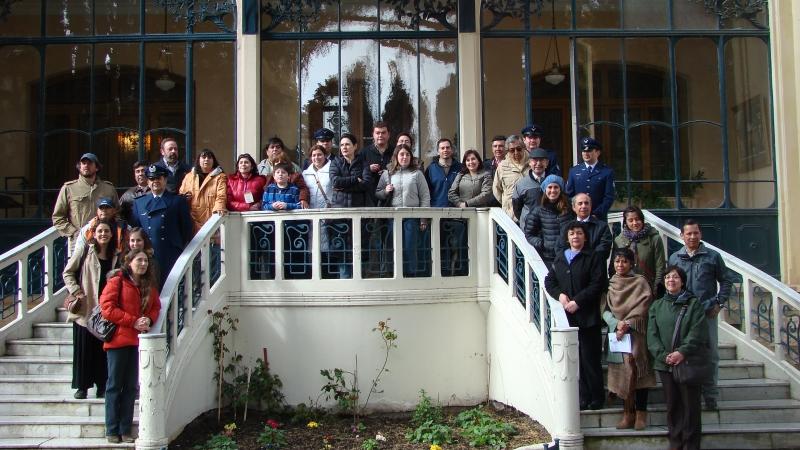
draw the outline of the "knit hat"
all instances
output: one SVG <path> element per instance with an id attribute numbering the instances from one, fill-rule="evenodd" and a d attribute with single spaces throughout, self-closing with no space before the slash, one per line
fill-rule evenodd
<path id="1" fill-rule="evenodd" d="M 541 190 L 546 193 L 547 186 L 554 183 L 558 185 L 563 192 L 564 188 L 564 179 L 559 176 L 551 174 L 544 179 L 540 186 Z"/>

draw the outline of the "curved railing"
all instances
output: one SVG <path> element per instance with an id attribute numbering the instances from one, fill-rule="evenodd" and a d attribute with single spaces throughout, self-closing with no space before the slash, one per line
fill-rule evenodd
<path id="1" fill-rule="evenodd" d="M 800 373 L 797 369 L 800 365 L 800 353 L 797 346 L 800 341 L 800 294 L 771 276 L 737 257 L 704 241 L 706 246 L 720 253 L 734 282 L 730 298 L 720 317 L 720 339 L 736 343 L 739 356 L 751 360 L 764 363 L 767 377 L 790 381 L 793 396 L 800 397 Z M 645 221 L 659 231 L 669 254 L 679 249 L 683 244 L 679 229 L 646 210 Z M 614 227 L 620 227 L 622 218 L 621 213 L 609 214 L 609 223 Z"/>
<path id="2" fill-rule="evenodd" d="M 56 308 L 62 301 L 65 295 L 62 273 L 67 261 L 67 239 L 59 236 L 55 228 L 51 227 L 27 241 L 0 255 L 0 345 L 4 348 L 6 340 L 30 337 L 33 324 L 39 322 L 54 321 Z"/>

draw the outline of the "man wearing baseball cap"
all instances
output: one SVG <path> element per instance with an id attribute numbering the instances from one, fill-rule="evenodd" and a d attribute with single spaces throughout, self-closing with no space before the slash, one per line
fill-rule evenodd
<path id="1" fill-rule="evenodd" d="M 193 223 L 190 215 L 188 202 L 184 197 L 171 192 L 166 189 L 169 173 L 165 167 L 154 164 L 148 167 L 146 173 L 151 192 L 134 200 L 131 218 L 131 226 L 139 226 L 146 232 L 153 246 L 154 255 L 158 265 L 160 276 L 160 282 L 159 289 L 162 288 L 173 266 L 185 247 L 193 237 Z"/>
<path id="2" fill-rule="evenodd" d="M 95 207 L 100 199 L 104 197 L 110 198 L 114 204 L 118 203 L 118 195 L 112 183 L 100 179 L 97 174 L 103 168 L 96 155 L 92 153 L 84 153 L 76 165 L 79 175 L 77 179 L 64 183 L 57 197 L 52 216 L 53 225 L 62 236 L 69 237 L 69 254 L 72 254 L 80 229 L 89 222 L 94 215 Z"/>
<path id="3" fill-rule="evenodd" d="M 567 195 L 571 197 L 578 193 L 587 193 L 591 199 L 593 215 L 602 221 L 607 221 L 607 215 L 614 201 L 615 193 L 613 169 L 598 160 L 603 148 L 598 141 L 590 137 L 585 137 L 580 140 L 579 145 L 583 162 L 571 168 L 565 190 Z"/>
<path id="4" fill-rule="evenodd" d="M 530 124 L 521 130 L 521 135 L 528 151 L 532 151 L 540 147 L 544 130 L 537 124 Z M 562 172 L 556 151 L 549 149 L 545 149 L 548 156 L 548 166 L 546 174 L 549 175 L 556 175 L 561 176 Z"/>

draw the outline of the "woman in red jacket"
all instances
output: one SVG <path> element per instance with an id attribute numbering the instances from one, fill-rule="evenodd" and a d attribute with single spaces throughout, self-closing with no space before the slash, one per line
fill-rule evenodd
<path id="1" fill-rule="evenodd" d="M 258 170 L 255 162 L 251 155 L 246 153 L 239 156 L 237 162 L 237 172 L 227 178 L 227 209 L 230 211 L 257 211 L 261 209 L 261 201 L 266 181 L 265 177 L 258 174 Z"/>
<path id="2" fill-rule="evenodd" d="M 157 290 L 158 282 L 154 273 L 151 252 L 139 249 L 130 251 L 125 257 L 122 268 L 111 273 L 100 300 L 103 317 L 118 325 L 111 341 L 105 343 L 103 347 L 107 354 L 108 366 L 108 379 L 106 385 L 105 410 L 105 423 L 107 440 L 111 443 L 133 442 L 132 425 L 135 398 L 138 384 L 138 335 L 148 331 L 153 322 L 157 320 L 160 309 L 159 295 Z"/>

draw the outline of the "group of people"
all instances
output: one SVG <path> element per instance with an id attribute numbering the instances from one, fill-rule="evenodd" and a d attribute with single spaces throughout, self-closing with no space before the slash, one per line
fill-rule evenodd
<path id="1" fill-rule="evenodd" d="M 717 373 L 717 315 L 730 294 L 731 283 L 721 256 L 703 245 L 699 224 L 690 220 L 681 227 L 684 246 L 667 260 L 660 234 L 644 220 L 643 212 L 633 205 L 624 211 L 621 234 L 613 238 L 605 220 L 614 198 L 613 171 L 599 160 L 603 146 L 590 136 L 579 143 L 583 162 L 571 168 L 565 183 L 555 151 L 541 148 L 542 128 L 534 124 L 521 129 L 521 135 L 497 136 L 492 140 L 492 158 L 484 160 L 474 148 L 465 151 L 459 163 L 451 139 L 443 138 L 436 143 L 437 153 L 426 169 L 413 153 L 413 136 L 401 132 L 390 150 L 391 131 L 387 123 L 375 122 L 372 132 L 373 142 L 360 151 L 358 137 L 348 133 L 340 135 L 337 155 L 333 155 L 333 130 L 319 129 L 301 167 L 289 157 L 283 141 L 276 136 L 266 143 L 264 159 L 258 162 L 249 154 L 238 155 L 235 172 L 227 176 L 211 150 L 200 151 L 193 167 L 181 161 L 176 140 L 166 137 L 160 144 L 162 159 L 152 164 L 142 161 L 133 164 L 135 185 L 118 198 L 114 186 L 97 175 L 102 167 L 95 154 L 85 153 L 77 164 L 78 179 L 63 184 L 53 212 L 53 225 L 69 239 L 70 257 L 63 275 L 68 290 L 82 305 L 69 314 L 74 336 L 73 384 L 76 398 L 86 398 L 88 389 L 96 385 L 96 396 L 106 398 L 106 432 L 110 442 L 130 441 L 133 406 L 137 389 L 137 333 L 146 332 L 158 318 L 160 306 L 158 293 L 182 250 L 211 216 L 232 211 L 285 211 L 310 208 L 391 207 L 500 207 L 520 226 L 547 266 L 546 291 L 563 305 L 571 325 L 578 327 L 580 370 L 580 409 L 602 409 L 605 399 L 602 369 L 603 325 L 616 342 L 629 339 L 630 349 L 607 352 L 609 394 L 624 400 L 624 412 L 617 428 L 646 428 L 648 389 L 654 387 L 657 371 L 665 390 L 671 448 L 699 448 L 701 395 L 708 409 L 717 408 L 718 391 L 716 374 L 701 387 L 674 382 L 670 370 L 698 349 L 707 348 Z M 419 270 L 419 246 L 430 245 L 426 219 L 410 218 L 402 221 L 405 276 Z M 102 343 L 86 330 L 89 314 L 98 303 L 105 318 L 117 324 L 118 330 L 111 342 Z M 683 317 L 679 332 L 673 336 L 678 314 Z"/>

